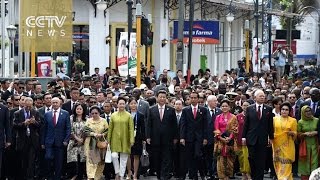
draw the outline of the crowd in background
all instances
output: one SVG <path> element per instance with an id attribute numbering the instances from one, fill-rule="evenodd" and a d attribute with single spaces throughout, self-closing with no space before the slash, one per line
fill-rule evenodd
<path id="1" fill-rule="evenodd" d="M 57 78 L 47 83 L 46 88 L 35 79 L 29 79 L 22 81 L 18 79 L 1 81 L 0 127 L 0 146 L 1 178 L 16 179 L 115 179 L 140 179 L 144 176 L 154 176 L 162 180 L 173 178 L 182 179 L 233 179 L 236 175 L 246 179 L 261 180 L 267 175 L 274 179 L 285 180 L 294 178 L 309 179 L 310 174 L 319 167 L 319 142 L 320 90 L 320 81 L 313 72 L 301 66 L 297 73 L 279 77 L 268 69 L 258 74 L 245 74 L 243 64 L 239 63 L 239 68 L 230 70 L 219 76 L 211 75 L 210 70 L 199 70 L 198 75 L 191 75 L 191 84 L 187 84 L 186 78 L 179 69 L 173 77 L 169 77 L 169 70 L 164 69 L 160 75 L 152 66 L 150 71 L 142 74 L 143 83 L 138 87 L 132 87 L 136 80 L 119 77 L 116 70 L 107 68 L 105 74 L 100 74 L 100 69 L 96 67 L 94 75 Z M 100 145 L 107 141 L 110 149 Z M 110 155 L 111 163 L 105 159 Z"/>

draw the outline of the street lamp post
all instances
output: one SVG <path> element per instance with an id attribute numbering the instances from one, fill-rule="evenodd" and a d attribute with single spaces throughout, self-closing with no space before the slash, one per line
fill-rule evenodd
<path id="1" fill-rule="evenodd" d="M 9 74 L 10 78 L 13 78 L 14 74 L 14 42 L 17 29 L 18 28 L 13 25 L 9 25 L 7 28 L 8 36 L 10 40 L 10 52 L 9 69 Z"/>
<path id="2" fill-rule="evenodd" d="M 128 59 L 127 63 L 128 67 L 127 66 L 128 70 L 128 76 L 127 74 L 128 84 L 129 88 L 131 88 L 131 79 L 129 71 L 129 49 L 130 39 L 130 35 L 132 31 L 133 18 L 132 17 L 132 10 L 133 0 L 127 0 L 126 5 L 127 3 L 128 9 L 128 47 L 127 45 L 128 51 Z"/>
<path id="3" fill-rule="evenodd" d="M 232 26 L 232 22 L 234 19 L 234 14 L 231 12 L 229 12 L 226 17 L 226 21 L 227 20 L 229 25 L 228 30 L 228 55 L 227 68 L 231 69 L 232 54 L 231 49 L 232 51 L 232 29 L 231 31 Z"/>

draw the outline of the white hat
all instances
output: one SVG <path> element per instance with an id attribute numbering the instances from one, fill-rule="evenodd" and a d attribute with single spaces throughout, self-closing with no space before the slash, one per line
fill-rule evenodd
<path id="1" fill-rule="evenodd" d="M 83 93 L 85 94 L 83 95 L 87 95 L 91 96 L 92 94 L 89 88 L 84 88 L 80 91 Z"/>
<path id="2" fill-rule="evenodd" d="M 141 84 L 139 88 L 140 89 L 145 89 L 147 87 L 146 84 Z"/>

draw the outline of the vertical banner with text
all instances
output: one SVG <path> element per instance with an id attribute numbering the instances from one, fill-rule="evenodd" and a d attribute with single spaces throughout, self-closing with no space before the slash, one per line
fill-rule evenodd
<path id="1" fill-rule="evenodd" d="M 131 33 L 130 35 L 130 39 L 129 54 L 129 58 L 128 63 L 129 71 L 130 75 L 134 77 L 137 76 L 137 48 L 136 37 L 136 33 Z"/>
<path id="2" fill-rule="evenodd" d="M 127 46 L 128 40 L 128 32 L 121 32 L 119 42 L 119 44 L 117 56 L 117 63 L 118 71 L 120 76 L 127 76 L 128 74 L 128 50 Z"/>
<path id="3" fill-rule="evenodd" d="M 72 52 L 72 10 L 73 12 L 72 0 L 65 0 L 61 1 L 55 0 L 24 0 L 20 2 L 20 39 L 21 51 L 26 52 Z"/>

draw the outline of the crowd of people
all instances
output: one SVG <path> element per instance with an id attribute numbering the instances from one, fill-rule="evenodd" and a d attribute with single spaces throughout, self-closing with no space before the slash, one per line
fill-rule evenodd
<path id="1" fill-rule="evenodd" d="M 237 175 L 245 179 L 262 180 L 267 173 L 272 179 L 287 180 L 297 177 L 308 179 L 312 172 L 319 167 L 319 140 L 320 92 L 320 81 L 313 76 L 302 77 L 298 76 L 292 77 L 284 76 L 279 79 L 273 74 L 266 72 L 244 76 L 234 69 L 227 71 L 220 77 L 211 75 L 209 70 L 199 70 L 198 74 L 192 77 L 191 84 L 187 84 L 182 72 L 178 70 L 175 77 L 170 77 L 166 68 L 158 75 L 153 66 L 150 71 L 143 76 L 143 83 L 138 87 L 129 87 L 127 79 L 118 76 L 116 70 L 107 68 L 104 74 L 99 74 L 99 68 L 95 68 L 95 75 L 70 78 L 66 76 L 50 81 L 45 89 L 35 78 L 22 81 L 18 79 L 1 81 L 0 127 L 0 163 L 2 179 L 56 179 L 131 179 L 135 180 L 147 176 L 155 176 L 161 180 L 167 180 L 171 178 L 184 179 L 232 179 Z M 131 85 L 135 82 L 132 78 Z"/>

